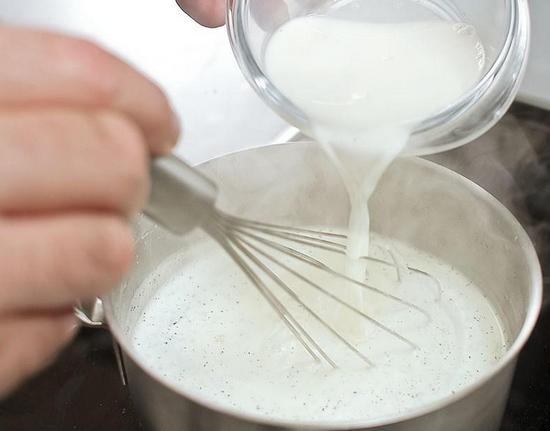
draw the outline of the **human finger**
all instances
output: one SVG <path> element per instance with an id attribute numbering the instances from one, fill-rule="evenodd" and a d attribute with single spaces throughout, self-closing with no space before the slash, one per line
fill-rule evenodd
<path id="1" fill-rule="evenodd" d="M 217 27 L 222 26 L 225 22 L 225 16 L 226 4 L 225 0 L 177 0 L 178 5 L 190 16 L 202 25 L 209 27 Z"/>
<path id="2" fill-rule="evenodd" d="M 0 55 L 2 59 L 2 66 L 0 70 L 0 105 L 4 107 L 27 107 L 31 105 L 76 105 L 96 109 L 101 108 L 117 110 L 133 119 L 141 128 L 153 154 L 165 154 L 176 144 L 179 133 L 179 122 L 162 90 L 155 84 L 126 63 L 91 42 L 58 34 L 15 27 L 0 26 Z"/>
<path id="3" fill-rule="evenodd" d="M 115 286 L 130 268 L 134 258 L 133 238 L 131 229 L 125 220 L 109 214 L 66 214 L 35 217 L 0 218 L 0 260 L 3 264 L 0 268 L 0 312 L 32 310 L 45 310 L 53 308 L 70 307 L 78 301 L 85 301 L 100 295 Z"/>
<path id="4" fill-rule="evenodd" d="M 87 208 L 117 211 L 124 214 L 129 214 L 140 209 L 146 200 L 149 189 L 149 157 L 144 138 L 138 127 L 125 117 L 111 111 L 84 112 L 65 109 L 49 110 L 37 109 L 12 112 L 0 112 L 0 213 L 44 211 Z"/>

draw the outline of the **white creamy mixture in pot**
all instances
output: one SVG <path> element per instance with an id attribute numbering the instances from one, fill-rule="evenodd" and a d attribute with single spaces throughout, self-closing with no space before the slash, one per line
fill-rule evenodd
<path id="1" fill-rule="evenodd" d="M 133 330 L 133 344 L 139 355 L 154 373 L 196 397 L 239 412 L 287 421 L 322 422 L 328 424 L 361 422 L 393 416 L 450 395 L 495 365 L 506 350 L 505 339 L 499 322 L 489 302 L 471 282 L 447 264 L 406 245 L 374 236 L 374 256 L 388 260 L 388 247 L 402 261 L 431 273 L 442 285 L 440 299 L 436 285 L 430 278 L 401 269 L 401 282 L 397 281 L 397 269 L 377 264 L 368 264 L 368 282 L 415 304 L 425 310 L 429 318 L 414 310 L 373 293 L 366 293 L 367 312 L 417 345 L 415 350 L 358 317 L 354 323 L 363 327 L 364 338 L 352 340 L 375 365 L 369 367 L 356 358 L 346 347 L 317 326 L 281 292 L 275 292 L 340 366 L 333 370 L 326 362 L 316 363 L 237 267 L 218 245 L 198 231 L 189 243 L 193 246 L 167 261 L 145 280 L 134 301 L 136 309 L 153 287 L 158 289 L 146 306 Z M 294 282 L 293 287 L 319 314 L 333 323 L 350 314 L 327 299 L 318 300 L 318 293 L 303 283 Z M 315 255 L 336 268 L 344 267 L 345 256 Z M 349 285 L 333 282 L 335 294 L 340 295 Z M 320 275 L 304 267 L 307 276 L 318 282 Z"/>

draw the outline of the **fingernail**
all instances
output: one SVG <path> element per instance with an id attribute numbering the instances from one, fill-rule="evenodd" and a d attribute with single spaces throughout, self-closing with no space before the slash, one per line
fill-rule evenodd
<path id="1" fill-rule="evenodd" d="M 172 129 L 177 143 L 178 138 L 181 133 L 181 122 L 178 114 L 173 110 L 172 109 L 172 114 L 171 123 Z"/>
<path id="2" fill-rule="evenodd" d="M 175 111 L 172 111 L 171 126 L 172 131 L 171 136 L 173 138 L 166 142 L 163 147 L 164 152 L 168 153 L 176 146 L 179 140 L 181 133 L 181 122 L 179 117 Z"/>

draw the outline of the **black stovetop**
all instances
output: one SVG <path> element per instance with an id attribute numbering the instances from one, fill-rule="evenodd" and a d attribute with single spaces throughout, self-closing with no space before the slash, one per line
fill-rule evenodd
<path id="1" fill-rule="evenodd" d="M 122 386 L 113 352 L 111 336 L 106 331 L 83 329 L 75 340 L 51 367 L 28 383 L 7 400 L 0 404 L 0 431 L 148 431 L 135 410 L 126 388 Z M 523 191 L 522 196 L 529 213 L 529 221 L 522 220 L 536 240 L 544 269 L 550 267 L 550 230 L 546 225 L 550 220 L 550 113 L 516 104 L 504 124 L 509 127 L 520 128 L 537 155 L 537 161 L 527 160 L 522 156 L 519 166 L 516 184 Z M 521 355 L 508 406 L 501 431 L 550 431 L 550 318 L 550 303 L 546 303 L 533 336 Z"/>

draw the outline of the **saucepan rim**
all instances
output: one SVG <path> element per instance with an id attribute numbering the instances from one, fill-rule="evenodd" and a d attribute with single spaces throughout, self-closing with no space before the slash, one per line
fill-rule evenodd
<path id="1" fill-rule="evenodd" d="M 150 370 L 134 349 L 114 316 L 114 311 L 108 296 L 104 298 L 104 309 L 107 322 L 112 333 L 127 355 L 154 381 L 186 399 L 220 414 L 232 417 L 246 422 L 282 428 L 324 431 L 329 430 L 334 431 L 355 429 L 359 430 L 398 424 L 433 413 L 467 397 L 493 379 L 515 360 L 534 329 L 542 304 L 543 288 L 542 273 L 537 253 L 528 235 L 519 222 L 506 207 L 487 191 L 461 175 L 449 169 L 427 160 L 416 158 L 408 158 L 406 162 L 429 168 L 437 175 L 459 183 L 501 215 L 517 235 L 517 247 L 521 247 L 529 268 L 531 283 L 529 287 L 529 301 L 525 319 L 521 330 L 507 352 L 494 367 L 484 373 L 475 381 L 451 395 L 401 414 L 362 422 L 357 420 L 330 424 L 312 421 L 282 421 L 240 412 L 236 409 L 222 406 L 187 392 L 168 380 Z M 286 145 L 312 145 L 292 143 L 273 145 L 231 153 L 205 161 L 202 165 L 231 154 L 261 151 L 277 146 Z"/>

